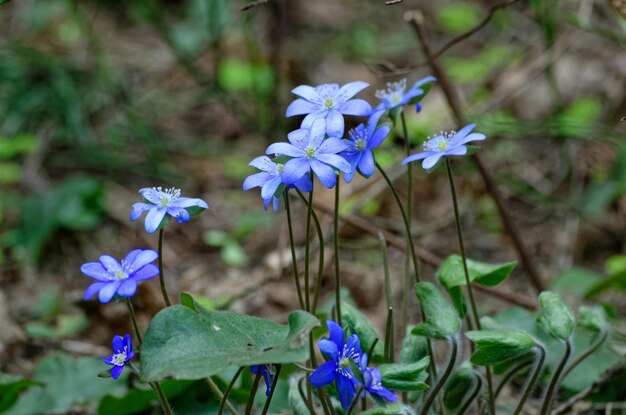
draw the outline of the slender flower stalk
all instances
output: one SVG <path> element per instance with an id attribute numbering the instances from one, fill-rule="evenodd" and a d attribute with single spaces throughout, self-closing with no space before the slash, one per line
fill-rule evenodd
<path id="1" fill-rule="evenodd" d="M 407 167 L 407 216 L 408 228 L 407 239 L 412 239 L 412 232 L 411 234 L 413 211 L 413 166 L 410 162 Z M 408 297 L 410 290 L 410 280 L 409 261 L 410 253 L 406 251 L 404 283 L 403 298 L 402 321 L 402 327 L 406 327 L 408 322 Z M 408 133 L 404 111 L 401 111 L 400 114 L 405 144 L 406 158 L 410 155 L 411 148 Z M 407 243 L 407 249 L 409 246 Z"/>
<path id="2" fill-rule="evenodd" d="M 362 384 L 357 391 L 346 413 L 346 415 L 350 415 L 357 404 L 361 396 L 361 394 L 365 388 L 365 385 Z"/>
<path id="3" fill-rule="evenodd" d="M 335 276 L 335 308 L 337 321 L 340 326 L 342 325 L 341 302 L 340 293 L 341 283 L 339 253 L 339 238 L 338 233 L 339 229 L 338 225 L 339 205 L 339 187 L 340 181 L 338 180 L 335 187 L 334 215 L 333 216 L 333 234 L 334 254 Z M 319 249 L 322 250 L 323 246 Z"/>
<path id="4" fill-rule="evenodd" d="M 305 299 L 305 303 L 306 311 L 311 311 L 310 304 L 309 279 L 310 277 L 309 271 L 310 265 L 310 239 L 311 223 L 313 208 L 313 187 L 309 193 L 305 232 L 305 277 L 304 281 Z"/>
<path id="5" fill-rule="evenodd" d="M 439 379 L 436 385 L 435 385 L 426 399 L 420 413 L 422 415 L 428 415 L 430 407 L 431 407 L 440 390 L 445 384 L 448 378 L 453 370 L 456 360 L 458 352 L 458 339 L 453 335 L 450 339 L 451 350 L 449 363 L 445 370 L 445 371 Z"/>
<path id="6" fill-rule="evenodd" d="M 530 364 L 532 363 L 532 360 L 528 361 L 529 360 L 525 360 L 515 366 L 504 375 L 495 389 L 494 394 L 494 399 L 496 399 L 499 395 L 508 381 L 509 381 L 517 374 L 524 369 Z"/>
<path id="7" fill-rule="evenodd" d="M 392 362 L 394 354 L 394 334 L 393 315 L 392 292 L 389 265 L 387 246 L 386 240 L 383 233 L 379 232 L 379 237 L 383 259 L 383 264 L 385 287 L 385 291 L 388 313 L 385 334 L 385 349 L 384 356 L 386 362 Z"/>
<path id="8" fill-rule="evenodd" d="M 159 383 L 155 382 L 151 384 L 157 395 L 165 415 L 173 415 L 173 414 L 172 410 L 162 389 Z"/>
<path id="9" fill-rule="evenodd" d="M 235 383 L 240 375 L 243 371 L 245 367 L 240 367 L 235 374 L 228 385 L 225 391 L 218 410 L 217 415 L 222 415 L 224 409 L 227 403 L 227 400 L 230 393 L 233 388 Z M 237 414 L 232 414 L 235 415 Z"/>
<path id="10" fill-rule="evenodd" d="M 166 289 L 163 270 L 162 257 L 163 257 L 162 252 L 163 237 L 164 229 L 159 229 L 158 250 L 158 258 L 159 274 L 160 286 L 166 307 L 172 306 Z"/>
<path id="11" fill-rule="evenodd" d="M 220 401 L 220 402 L 225 404 L 227 408 L 232 415 L 238 415 L 237 411 L 231 403 L 227 399 L 224 392 L 223 394 L 218 385 L 215 383 L 211 377 L 206 377 L 206 381 L 209 387 L 214 394 Z"/>
<path id="12" fill-rule="evenodd" d="M 284 199 L 288 225 L 289 237 L 293 269 L 296 288 L 299 304 L 301 309 L 305 311 L 305 306 L 301 290 L 295 247 L 293 232 L 293 227 L 290 207 L 289 200 L 289 190 L 287 189 L 284 193 Z"/>
<path id="13" fill-rule="evenodd" d="M 130 298 L 126 298 L 126 302 L 129 313 L 133 327 L 138 343 L 141 349 L 142 342 L 142 338 L 141 333 L 139 329 L 134 310 Z"/>
<path id="14" fill-rule="evenodd" d="M 455 219 L 459 248 L 461 252 L 464 273 L 468 295 L 474 320 L 474 324 L 477 330 L 481 330 L 481 326 L 472 289 L 467 262 L 467 258 L 464 245 L 456 190 L 450 162 L 448 157 L 445 157 L 446 166 L 452 197 Z M 495 415 L 495 402 L 493 390 L 491 371 L 490 367 L 485 368 L 487 382 L 489 401 L 489 410 L 491 415 Z"/>
<path id="15" fill-rule="evenodd" d="M 545 350 L 541 345 L 537 343 L 536 345 L 539 352 L 539 356 L 535 365 L 532 376 L 526 387 L 522 397 L 513 415 L 519 415 L 521 412 L 527 399 L 532 391 L 535 384 L 542 371 L 545 359 L 546 354 Z"/>
<path id="16" fill-rule="evenodd" d="M 562 359 L 550 382 L 545 396 L 543 402 L 540 414 L 543 415 L 549 415 L 552 404 L 553 396 L 556 390 L 564 368 L 571 354 L 572 349 L 571 340 L 567 339 L 564 343 L 565 343 L 565 351 Z"/>
<path id="17" fill-rule="evenodd" d="M 251 413 L 258 386 L 262 377 L 261 370 L 258 370 L 255 376 L 254 380 L 246 407 L 245 411 L 245 415 L 250 415 Z"/>
<path id="18" fill-rule="evenodd" d="M 608 336 L 608 330 L 606 324 L 600 328 L 600 330 L 595 340 L 595 341 L 568 366 L 563 373 L 563 379 L 565 379 L 569 374 L 573 370 L 584 360 L 592 354 L 599 349 L 606 340 Z"/>
<path id="19" fill-rule="evenodd" d="M 266 415 L 269 409 L 270 404 L 278 382 L 279 376 L 281 369 L 281 365 L 276 365 L 276 372 L 275 372 L 272 384 L 264 406 L 262 411 L 262 415 Z"/>
<path id="20" fill-rule="evenodd" d="M 474 372 L 476 381 L 476 385 L 473 392 L 471 394 L 467 399 L 462 405 L 458 411 L 456 415 L 463 415 L 471 405 L 472 403 L 477 397 L 482 387 L 483 382 L 481 377 L 478 373 Z"/>

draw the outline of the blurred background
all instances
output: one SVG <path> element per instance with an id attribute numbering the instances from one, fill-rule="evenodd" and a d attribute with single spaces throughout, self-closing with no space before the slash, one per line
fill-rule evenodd
<path id="1" fill-rule="evenodd" d="M 602 303 L 614 319 L 626 313 L 626 231 L 626 122 L 619 123 L 626 114 L 626 13 L 622 2 L 609 0 L 451 1 L 428 2 L 407 0 L 389 6 L 382 0 L 272 0 L 249 3 L 232 0 L 17 0 L 0 2 L 0 373 L 6 410 L 35 373 L 41 383 L 63 373 L 84 384 L 103 368 L 98 360 L 70 360 L 68 356 L 109 355 L 110 337 L 130 331 L 125 305 L 82 300 L 90 280 L 79 272 L 80 265 L 107 253 L 120 258 L 133 248 L 156 248 L 157 236 L 145 233 L 142 220 L 132 223 L 127 219 L 140 187 L 179 186 L 184 196 L 204 198 L 211 208 L 187 224 L 170 223 L 165 232 L 164 261 L 169 293 L 191 292 L 211 308 L 228 308 L 281 321 L 296 306 L 284 214 L 264 211 L 258 189 L 243 193 L 242 180 L 255 171 L 247 163 L 300 124 L 301 117 L 285 118 L 285 109 L 294 97 L 289 91 L 297 85 L 364 80 L 372 85 L 358 96 L 376 105 L 375 91 L 404 77 L 409 84 L 432 73 L 407 17 L 419 9 L 434 52 L 484 22 L 484 27 L 443 52 L 438 59 L 460 96 L 463 114 L 488 136 L 479 153 L 492 173 L 543 284 L 565 295 L 572 306 L 591 299 Z M 475 165 L 468 159 L 455 162 L 468 255 L 479 260 L 502 263 L 519 257 Z M 385 323 L 381 252 L 377 238 L 353 223 L 341 222 L 341 257 L 345 299 L 362 309 L 380 329 Z M 416 167 L 413 222 L 417 245 L 438 259 L 458 252 L 449 189 L 442 170 L 427 174 Z M 341 213 L 403 237 L 401 217 L 380 175 L 342 187 Z M 38 413 L 37 400 L 59 413 L 98 408 L 127 396 L 126 384 L 102 381 L 105 386 L 78 393 L 75 384 L 50 394 L 28 391 L 10 413 Z M 458 128 L 439 84 L 424 101 L 422 113 L 406 110 L 409 133 L 415 147 L 434 132 Z M 516 298 L 479 294 L 483 312 L 494 314 L 515 305 L 532 311 L 537 293 L 521 265 L 501 289 Z M 393 134 L 375 154 L 405 197 L 404 142 Z M 134 301 L 143 328 L 163 305 L 156 279 L 141 285 Z M 395 303 L 402 303 L 403 252 L 390 249 Z M 321 191 L 316 195 L 321 226 L 331 235 L 333 193 Z M 328 244 L 321 302 L 333 298 L 332 246 Z M 303 246 L 305 208 L 295 202 L 296 240 Z M 626 349 L 620 342 L 603 361 L 620 362 Z M 422 272 L 431 280 L 437 268 L 426 260 Z M 198 413 L 211 413 L 196 396 Z M 365 120 L 347 116 L 347 128 Z M 623 387 L 606 399 L 618 400 Z"/>

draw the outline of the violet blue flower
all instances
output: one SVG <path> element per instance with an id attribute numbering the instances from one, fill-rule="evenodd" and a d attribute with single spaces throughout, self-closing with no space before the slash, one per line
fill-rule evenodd
<path id="1" fill-rule="evenodd" d="M 389 126 L 383 126 L 376 128 L 379 120 L 385 111 L 377 111 L 372 114 L 369 119 L 365 127 L 362 123 L 349 132 L 350 138 L 344 141 L 348 147 L 342 154 L 347 161 L 351 164 L 352 171 L 344 174 L 344 178 L 347 183 L 351 181 L 357 169 L 365 177 L 369 177 L 374 173 L 375 167 L 374 158 L 372 150 L 380 145 L 388 135 L 390 131 Z"/>
<path id="2" fill-rule="evenodd" d="M 432 138 L 428 138 L 423 145 L 425 151 L 412 155 L 404 159 L 402 164 L 406 164 L 414 161 L 423 159 L 422 166 L 425 170 L 430 169 L 435 166 L 440 159 L 445 156 L 461 156 L 467 154 L 468 148 L 464 145 L 470 142 L 484 140 L 486 136 L 480 133 L 469 133 L 475 128 L 476 124 L 469 124 L 457 132 L 440 132 L 440 134 Z"/>
<path id="3" fill-rule="evenodd" d="M 145 228 L 148 233 L 154 233 L 159 227 L 164 219 L 169 220 L 169 217 L 175 217 L 179 223 L 188 223 L 191 215 L 195 215 L 208 208 L 208 204 L 201 199 L 197 198 L 180 197 L 181 191 L 175 188 L 165 189 L 165 190 L 160 187 L 142 188 L 138 192 L 148 203 L 141 202 L 133 204 L 130 216 L 131 221 L 136 221 L 145 211 L 149 211 L 145 219 Z"/>
<path id="4" fill-rule="evenodd" d="M 350 164 L 337 153 L 347 149 L 347 145 L 341 139 L 332 137 L 325 139 L 325 120 L 318 119 L 313 124 L 310 129 L 302 128 L 288 134 L 289 143 L 281 142 L 270 145 L 266 150 L 266 154 L 273 154 L 284 155 L 293 158 L 285 163 L 281 172 L 283 184 L 294 185 L 312 170 L 317 176 L 323 185 L 328 188 L 332 188 L 336 182 L 335 168 L 347 174 L 352 170 Z"/>
<path id="5" fill-rule="evenodd" d="M 382 385 L 382 375 L 378 368 L 368 368 L 368 358 L 367 354 L 363 353 L 360 360 L 359 365 L 365 388 L 370 394 L 375 395 L 391 402 L 395 402 L 398 398 L 394 393 Z"/>
<path id="6" fill-rule="evenodd" d="M 116 294 L 122 297 L 132 297 L 135 293 L 137 289 L 137 282 L 152 278 L 159 274 L 159 268 L 151 263 L 157 259 L 158 255 L 156 251 L 148 249 L 147 250 L 135 249 L 127 254 L 125 258 L 120 263 L 114 258 L 108 255 L 104 255 L 99 258 L 99 262 L 90 262 L 86 263 L 81 266 L 81 272 L 88 276 L 97 280 L 88 287 L 83 298 L 86 300 L 98 293 L 99 300 L 103 303 L 108 303 Z"/>
<path id="7" fill-rule="evenodd" d="M 415 82 L 409 90 L 405 92 L 406 88 L 406 79 L 403 79 L 397 82 L 388 83 L 386 89 L 376 91 L 375 96 L 381 100 L 381 102 L 375 109 L 375 111 L 383 110 L 388 110 L 406 105 L 412 102 L 415 98 L 419 98 L 425 92 L 422 86 L 428 83 L 432 83 L 436 81 L 436 78 L 432 76 L 428 76 Z M 421 110 L 421 106 L 416 106 L 416 110 L 419 112 Z"/>
<path id="8" fill-rule="evenodd" d="M 131 337 L 127 333 L 123 338 L 117 335 L 113 337 L 112 344 L 113 354 L 106 358 L 100 357 L 101 360 L 107 364 L 113 366 L 110 371 L 113 379 L 117 379 L 121 374 L 127 362 L 133 358 L 134 354 Z"/>
<path id="9" fill-rule="evenodd" d="M 356 81 L 344 85 L 340 88 L 338 84 L 325 84 L 314 87 L 306 85 L 301 85 L 293 89 L 292 93 L 301 97 L 293 101 L 286 110 L 286 117 L 307 114 L 302 123 L 301 128 L 311 128 L 314 122 L 319 119 L 324 121 L 324 129 L 329 137 L 342 137 L 344 133 L 344 122 L 343 115 L 366 116 L 370 115 L 372 109 L 369 103 L 360 99 L 351 99 L 358 93 L 370 85 L 366 82 Z"/>
<path id="10" fill-rule="evenodd" d="M 335 380 L 341 404 L 344 410 L 348 409 L 356 393 L 354 375 L 350 367 L 351 359 L 357 366 L 360 361 L 361 350 L 360 341 L 356 334 L 351 335 L 344 344 L 344 338 L 345 334 L 343 328 L 333 321 L 328 319 L 327 324 L 329 331 L 330 339 L 322 339 L 318 342 L 318 346 L 321 351 L 331 358 L 321 365 L 310 375 L 309 380 L 312 385 L 319 387 L 327 385 Z"/>
<path id="11" fill-rule="evenodd" d="M 266 396 L 269 396 L 271 389 L 272 384 L 274 380 L 274 374 L 272 369 L 272 365 L 265 364 L 263 365 L 254 365 L 250 367 L 251 372 L 256 375 L 258 372 L 260 366 L 261 370 L 261 375 L 263 376 L 266 387 Z"/>
<path id="12" fill-rule="evenodd" d="M 281 185 L 284 185 L 282 175 L 284 164 L 275 162 L 266 156 L 260 156 L 251 161 L 249 165 L 260 170 L 260 172 L 251 175 L 246 178 L 243 184 L 243 190 L 246 191 L 255 187 L 261 187 L 261 196 L 264 202 L 264 207 L 266 210 L 270 203 L 273 203 L 274 211 L 277 211 L 279 205 L 280 199 L 275 196 Z M 295 187 L 304 192 L 310 192 L 313 188 L 311 177 L 307 174 L 294 183 L 285 186 L 291 188 Z"/>

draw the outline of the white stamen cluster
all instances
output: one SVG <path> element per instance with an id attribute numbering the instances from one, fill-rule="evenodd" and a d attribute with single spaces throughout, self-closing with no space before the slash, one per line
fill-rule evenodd
<path id="1" fill-rule="evenodd" d="M 403 79 L 397 82 L 387 83 L 387 88 L 382 90 L 376 90 L 375 97 L 382 100 L 388 100 L 395 103 L 400 102 L 404 93 L 406 86 L 406 79 Z"/>
<path id="2" fill-rule="evenodd" d="M 354 129 L 350 130 L 349 135 L 353 138 L 354 142 L 354 149 L 358 151 L 361 151 L 365 149 L 367 145 L 367 131 L 364 127 L 362 130 L 358 130 Z"/>
<path id="3" fill-rule="evenodd" d="M 453 138 L 456 133 L 454 130 L 449 132 L 440 131 L 439 134 L 433 137 L 428 137 L 424 143 L 423 146 L 426 151 L 442 152 L 447 150 L 449 142 Z"/>
<path id="4" fill-rule="evenodd" d="M 350 369 L 350 359 L 354 360 L 356 364 L 359 361 L 360 355 L 354 348 L 348 348 L 348 344 L 345 344 L 339 359 L 339 363 L 337 367 L 336 371 L 349 379 L 352 379 L 353 375 Z"/>
<path id="5" fill-rule="evenodd" d="M 120 352 L 114 354 L 111 359 L 113 365 L 118 366 L 124 366 L 127 356 L 127 346 L 124 346 L 124 350 Z"/>
<path id="6" fill-rule="evenodd" d="M 160 186 L 156 188 L 153 188 L 158 194 L 160 198 L 159 206 L 163 207 L 167 207 L 175 200 L 180 197 L 181 190 L 173 187 L 168 189 L 163 190 Z"/>
<path id="7" fill-rule="evenodd" d="M 123 259 L 121 262 L 121 268 L 112 273 L 111 274 L 111 280 L 116 281 L 121 281 L 129 278 L 129 276 L 133 273 L 134 269 L 133 265 L 126 263 Z"/>

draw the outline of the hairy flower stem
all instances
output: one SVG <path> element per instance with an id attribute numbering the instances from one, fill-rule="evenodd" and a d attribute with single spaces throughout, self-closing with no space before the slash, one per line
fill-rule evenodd
<path id="1" fill-rule="evenodd" d="M 206 377 L 206 381 L 209 387 L 214 394 L 221 402 L 220 407 L 224 403 L 227 408 L 232 415 L 238 415 L 237 411 L 231 403 L 227 399 L 224 393 L 222 393 L 218 386 L 211 377 Z"/>
<path id="2" fill-rule="evenodd" d="M 284 195 L 284 200 L 287 218 L 288 225 L 289 239 L 291 251 L 292 263 L 294 275 L 297 294 L 300 308 L 304 310 L 305 306 L 301 291 L 299 275 L 297 263 L 296 253 L 293 232 L 293 227 L 290 207 L 289 200 L 289 189 L 286 189 Z"/>
<path id="3" fill-rule="evenodd" d="M 385 291 L 388 313 L 385 334 L 384 353 L 385 361 L 389 363 L 393 362 L 394 350 L 394 334 L 393 313 L 392 294 L 390 272 L 389 267 L 387 243 L 383 233 L 379 231 L 379 238 L 383 260 Z"/>
<path id="4" fill-rule="evenodd" d="M 532 359 L 531 361 L 523 361 L 519 364 L 507 372 L 502 378 L 495 389 L 494 394 L 494 399 L 497 399 L 500 393 L 508 382 L 510 380 L 522 370 L 532 363 Z"/>
<path id="5" fill-rule="evenodd" d="M 157 381 L 151 384 L 157 395 L 165 415 L 173 415 L 173 413 L 165 395 L 162 390 L 160 385 Z"/>
<path id="6" fill-rule="evenodd" d="M 281 365 L 276 365 L 276 371 L 274 375 L 274 377 L 270 390 L 269 395 L 266 400 L 266 402 L 264 406 L 262 411 L 262 415 L 266 415 L 269 409 L 270 404 L 278 381 L 281 369 Z"/>
<path id="7" fill-rule="evenodd" d="M 468 398 L 462 405 L 456 414 L 457 415 L 463 415 L 471 405 L 478 395 L 482 387 L 482 383 L 483 383 L 481 376 L 475 372 L 474 371 L 476 382 L 476 387 L 475 387 L 473 392 L 472 393 Z"/>
<path id="8" fill-rule="evenodd" d="M 467 290 L 475 325 L 478 331 L 482 329 L 475 302 L 467 265 L 467 258 L 464 245 L 456 190 L 450 162 L 448 157 L 446 157 L 446 166 L 452 197 L 455 219 L 459 247 L 461 252 L 463 267 Z M 485 368 L 489 400 L 489 411 L 491 415 L 496 415 L 495 408 L 495 401 L 494 397 L 491 370 L 488 366 Z"/>
<path id="9" fill-rule="evenodd" d="M 458 352 L 458 340 L 454 335 L 449 338 L 451 347 L 450 358 L 449 363 L 444 372 L 426 399 L 419 415 L 428 415 L 430 408 L 434 402 L 440 390 L 445 384 L 447 380 L 454 368 Z"/>
<path id="10" fill-rule="evenodd" d="M 158 260 L 159 272 L 160 286 L 165 303 L 167 307 L 172 306 L 168 296 L 165 284 L 163 269 L 163 252 L 162 248 L 164 228 L 159 230 L 158 247 Z"/>
<path id="11" fill-rule="evenodd" d="M 262 376 L 262 371 L 260 367 L 256 374 L 252 387 L 250 391 L 249 399 L 248 400 L 245 411 L 245 415 L 250 415 L 251 413 L 255 397 L 258 387 L 260 381 Z"/>
<path id="12" fill-rule="evenodd" d="M 360 398 L 360 396 L 364 389 L 364 385 L 362 384 L 356 392 L 356 393 L 346 413 L 346 415 L 350 415 L 356 406 Z"/>
<path id="13" fill-rule="evenodd" d="M 128 310 L 136 337 L 140 347 L 141 349 L 142 343 L 142 338 L 141 333 L 139 329 L 134 310 L 131 300 L 127 296 L 126 301 L 126 302 Z"/>
<path id="14" fill-rule="evenodd" d="M 340 272 L 339 249 L 339 237 L 338 233 L 339 229 L 338 225 L 339 207 L 339 190 L 340 180 L 337 180 L 335 187 L 334 216 L 333 214 L 333 236 L 334 254 L 335 276 L 335 301 L 336 305 L 335 309 L 336 313 L 337 323 L 342 327 L 341 301 L 340 294 L 341 283 Z M 319 248 L 323 250 L 323 246 Z"/>
<path id="15" fill-rule="evenodd" d="M 310 275 L 309 273 L 310 265 L 310 243 L 311 223 L 313 208 L 313 186 L 309 194 L 308 203 L 308 208 L 306 220 L 305 237 L 305 278 L 304 282 L 305 288 L 305 303 L 306 311 L 311 311 L 310 304 L 309 279 Z"/>
<path id="16" fill-rule="evenodd" d="M 552 404 L 552 399 L 555 391 L 556 391 L 561 375 L 566 364 L 570 356 L 572 349 L 571 342 L 570 338 L 565 341 L 565 352 L 563 357 L 551 380 L 546 393 L 541 410 L 540 415 L 549 415 Z"/>
<path id="17" fill-rule="evenodd" d="M 218 410 L 217 415 L 222 415 L 224 409 L 226 405 L 228 397 L 236 381 L 244 369 L 244 367 L 240 367 L 235 374 L 228 385 L 225 391 L 224 390 L 224 395 L 221 401 L 220 406 Z"/>
<path id="18" fill-rule="evenodd" d="M 536 344 L 539 352 L 539 357 L 536 364 L 531 378 L 526 387 L 521 399 L 518 404 L 517 408 L 515 410 L 513 415 L 519 415 L 523 409 L 524 405 L 530 394 L 537 380 L 540 375 L 543 368 L 544 363 L 546 354 L 545 350 L 540 344 Z"/>
<path id="19" fill-rule="evenodd" d="M 565 379 L 569 374 L 574 369 L 584 360 L 592 354 L 599 349 L 606 340 L 608 336 L 608 330 L 606 326 L 602 326 L 594 342 L 582 353 L 567 367 L 563 373 L 563 379 Z"/>
<path id="20" fill-rule="evenodd" d="M 410 253 L 406 251 L 405 265 L 404 284 L 402 308 L 402 327 L 406 327 L 408 322 L 408 298 L 410 290 L 410 278 L 409 263 Z M 412 224 L 413 210 L 413 164 L 408 162 L 407 169 L 407 211 L 406 213 L 408 225 L 408 229 L 411 229 Z M 405 153 L 406 157 L 410 156 L 411 147 L 404 113 L 403 109 L 400 113 L 405 144 Z M 412 239 L 411 233 L 407 233 L 407 237 Z"/>

